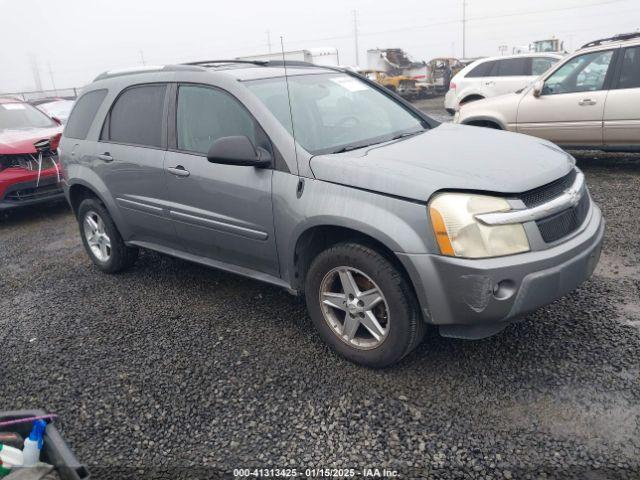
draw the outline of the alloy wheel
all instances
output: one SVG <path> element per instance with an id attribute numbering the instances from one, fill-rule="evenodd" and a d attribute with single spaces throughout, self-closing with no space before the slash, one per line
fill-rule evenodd
<path id="1" fill-rule="evenodd" d="M 94 211 L 89 211 L 85 216 L 83 223 L 84 232 L 87 243 L 93 255 L 101 262 L 107 262 L 111 256 L 111 240 L 105 231 L 105 227 L 104 222 L 100 216 Z"/>
<path id="2" fill-rule="evenodd" d="M 332 269 L 326 274 L 321 283 L 319 293 L 319 299 L 324 319 L 334 333 L 344 342 L 357 349 L 366 350 L 377 348 L 384 342 L 388 335 L 390 318 L 388 304 L 379 286 L 368 276 L 361 271 L 351 267 L 341 266 Z"/>

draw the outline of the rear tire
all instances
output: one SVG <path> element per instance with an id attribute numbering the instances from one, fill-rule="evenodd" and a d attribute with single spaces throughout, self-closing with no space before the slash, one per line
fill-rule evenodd
<path id="1" fill-rule="evenodd" d="M 374 368 L 383 368 L 398 362 L 418 345 L 424 334 L 425 327 L 414 292 L 404 275 L 386 258 L 372 248 L 356 243 L 340 243 L 320 253 L 312 262 L 306 276 L 305 291 L 307 307 L 312 320 L 322 339 L 343 357 L 355 363 Z M 349 289 L 343 287 L 350 277 L 356 295 L 349 294 Z M 369 310 L 367 305 L 374 305 Z"/>
<path id="2" fill-rule="evenodd" d="M 126 246 L 111 217 L 104 205 L 97 198 L 85 198 L 78 207 L 78 220 L 82 242 L 89 257 L 100 270 L 107 273 L 115 273 L 131 267 L 137 259 L 139 252 L 138 248 Z"/>

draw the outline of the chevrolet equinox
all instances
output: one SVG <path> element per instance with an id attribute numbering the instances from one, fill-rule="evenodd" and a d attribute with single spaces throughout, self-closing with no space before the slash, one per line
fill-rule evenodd
<path id="1" fill-rule="evenodd" d="M 93 263 L 104 272 L 115 273 L 133 265 L 141 247 L 277 285 L 305 297 L 309 314 L 322 339 L 347 359 L 371 367 L 384 367 L 400 360 L 421 341 L 427 324 L 436 325 L 443 336 L 476 339 L 496 334 L 513 321 L 575 289 L 592 274 L 599 257 L 605 227 L 600 211 L 590 198 L 584 178 L 571 156 L 550 142 L 518 134 L 436 122 L 394 94 L 353 72 L 297 62 L 211 62 L 105 72 L 86 88 L 73 109 L 60 145 L 64 190 L 79 223 L 82 242 Z"/>

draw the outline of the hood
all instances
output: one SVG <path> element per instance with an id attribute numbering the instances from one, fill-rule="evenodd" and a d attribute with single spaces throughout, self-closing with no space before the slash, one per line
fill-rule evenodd
<path id="1" fill-rule="evenodd" d="M 551 182 L 567 174 L 573 166 L 572 157 L 550 142 L 524 135 L 478 127 L 449 124 L 442 124 L 436 128 L 406 139 L 342 154 L 314 156 L 311 160 L 311 169 L 318 179 L 402 197 L 425 201 L 436 191 L 446 189 L 460 189 L 511 194 L 523 192 Z"/>
<path id="2" fill-rule="evenodd" d="M 36 153 L 34 143 L 40 140 L 49 139 L 62 132 L 62 127 L 56 125 L 55 127 L 12 130 L 8 129 L 0 130 L 0 155 L 23 154 Z"/>

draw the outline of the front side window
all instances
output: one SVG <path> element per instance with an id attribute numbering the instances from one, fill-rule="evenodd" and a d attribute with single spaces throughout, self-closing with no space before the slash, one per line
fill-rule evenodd
<path id="1" fill-rule="evenodd" d="M 72 110 L 64 131 L 66 137 L 83 140 L 86 139 L 89 130 L 96 114 L 107 94 L 107 90 L 103 89 L 89 92 L 83 95 L 75 104 Z"/>
<path id="2" fill-rule="evenodd" d="M 45 128 L 58 126 L 55 122 L 40 110 L 26 103 L 18 102 L 11 102 L 9 103 L 0 103 L 0 130 L 18 130 L 36 128 Z"/>
<path id="3" fill-rule="evenodd" d="M 595 52 L 579 56 L 570 60 L 561 67 L 546 80 L 542 94 L 549 95 L 580 92 L 597 91 L 603 89 L 605 81 L 613 55 L 613 51 L 609 51 Z"/>
<path id="4" fill-rule="evenodd" d="M 119 143 L 158 148 L 162 148 L 162 133 L 163 115 L 166 85 L 153 84 L 133 87 L 126 90 L 119 96 L 111 110 L 109 117 L 108 140 Z"/>
<path id="5" fill-rule="evenodd" d="M 294 129 L 292 131 L 290 110 L 286 84 L 281 77 L 246 82 L 248 88 L 258 97 L 274 116 L 290 133 L 295 132 L 296 141 L 312 154 L 334 153 L 390 140 L 402 135 L 421 132 L 425 130 L 424 122 L 418 116 L 388 96 L 357 78 L 344 74 L 312 74 L 291 76 L 288 80 Z"/>
<path id="6" fill-rule="evenodd" d="M 640 88 L 640 45 L 639 47 L 627 48 L 624 55 L 618 86 L 619 89 Z"/>
<path id="7" fill-rule="evenodd" d="M 214 141 L 222 137 L 235 136 L 247 136 L 255 146 L 261 146 L 257 133 L 257 126 L 252 116 L 239 104 L 237 100 L 227 93 L 217 89 L 204 86 L 180 86 L 178 92 L 178 98 L 176 118 L 177 136 L 177 146 L 179 150 L 202 154 L 206 154 Z"/>
<path id="8" fill-rule="evenodd" d="M 537 76 L 541 75 L 551 68 L 552 66 L 558 62 L 558 60 L 554 58 L 540 57 L 533 57 L 532 60 L 531 71 L 531 75 Z"/>

